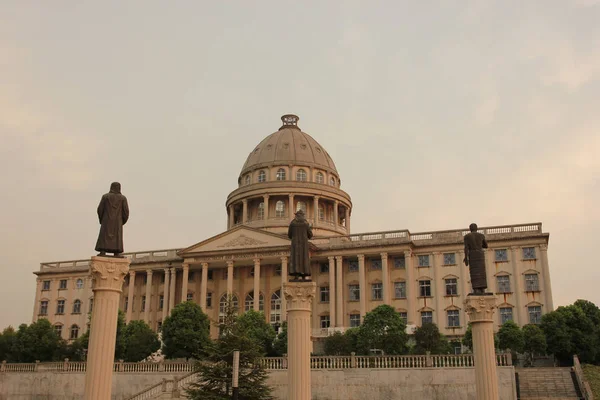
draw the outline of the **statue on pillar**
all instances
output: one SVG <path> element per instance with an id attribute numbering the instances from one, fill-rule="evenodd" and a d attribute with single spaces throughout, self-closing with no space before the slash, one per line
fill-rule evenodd
<path id="1" fill-rule="evenodd" d="M 98 256 L 104 256 L 108 253 L 113 253 L 115 257 L 120 257 L 124 250 L 123 239 L 123 225 L 128 221 L 129 213 L 127 198 L 121 194 L 121 185 L 117 182 L 113 182 L 110 187 L 110 191 L 102 196 L 100 203 L 97 210 L 99 221 L 101 225 L 99 234 L 95 248 L 99 252 Z"/>
<path id="2" fill-rule="evenodd" d="M 473 291 L 473 294 L 479 295 L 486 294 L 487 282 L 485 256 L 483 249 L 489 248 L 484 235 L 478 232 L 477 224 L 473 223 L 469 226 L 470 232 L 464 236 L 464 245 L 465 257 L 463 261 L 467 267 L 469 267 L 471 283 Z"/>
<path id="3" fill-rule="evenodd" d="M 291 240 L 291 251 L 289 267 L 289 275 L 293 277 L 292 281 L 304 280 L 309 282 L 311 274 L 309 251 L 309 239 L 311 239 L 313 235 L 311 226 L 305 218 L 304 210 L 300 210 L 294 214 L 296 216 L 289 225 L 288 236 Z"/>

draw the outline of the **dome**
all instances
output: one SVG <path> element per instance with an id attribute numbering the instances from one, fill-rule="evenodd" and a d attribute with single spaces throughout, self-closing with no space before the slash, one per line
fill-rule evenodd
<path id="1" fill-rule="evenodd" d="M 248 157 L 242 169 L 240 176 L 249 171 L 266 166 L 283 165 L 303 165 L 321 168 L 337 175 L 337 171 L 334 162 L 327 152 L 319 143 L 306 133 L 301 131 L 297 124 L 299 117 L 289 114 L 281 117 L 283 124 L 278 131 L 268 136 L 258 144 Z"/>

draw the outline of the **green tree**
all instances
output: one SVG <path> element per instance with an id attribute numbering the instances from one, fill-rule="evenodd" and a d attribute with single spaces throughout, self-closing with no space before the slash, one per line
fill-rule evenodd
<path id="1" fill-rule="evenodd" d="M 414 337 L 416 343 L 413 352 L 417 354 L 425 354 L 428 350 L 432 354 L 449 354 L 451 351 L 450 345 L 446 337 L 438 331 L 440 330 L 435 323 L 424 323 L 423 325 L 415 330 Z"/>
<path id="2" fill-rule="evenodd" d="M 463 335 L 462 343 L 465 347 L 469 348 L 472 352 L 473 348 L 472 331 L 472 327 L 470 323 L 468 323 L 466 331 L 464 337 Z"/>
<path id="3" fill-rule="evenodd" d="M 524 352 L 526 353 L 529 360 L 528 365 L 533 366 L 533 360 L 535 355 L 545 354 L 547 345 L 546 340 L 544 333 L 538 325 L 530 324 L 524 326 L 522 330 L 524 339 Z"/>
<path id="4" fill-rule="evenodd" d="M 240 326 L 241 330 L 246 331 L 249 336 L 261 344 L 264 352 L 267 356 L 276 356 L 273 346 L 276 335 L 274 328 L 266 322 L 265 316 L 263 312 L 247 311 L 238 318 L 237 322 Z"/>
<path id="5" fill-rule="evenodd" d="M 170 315 L 164 321 L 162 327 L 163 353 L 166 358 L 184 358 L 187 360 L 194 358 L 201 359 L 207 346 L 210 341 L 209 334 L 210 325 L 208 317 L 195 302 L 183 302 L 174 307 Z"/>
<path id="6" fill-rule="evenodd" d="M 352 339 L 350 335 L 344 334 L 340 332 L 335 332 L 334 334 L 326 337 L 324 341 L 324 351 L 326 355 L 349 355 L 353 350 L 352 343 Z"/>
<path id="7" fill-rule="evenodd" d="M 0 335 L 0 361 L 4 360 L 8 362 L 14 362 L 18 361 L 18 357 L 15 353 L 16 347 L 17 337 L 15 329 L 11 326 L 9 326 L 3 330 L 3 331 Z"/>
<path id="8" fill-rule="evenodd" d="M 369 354 L 370 350 L 375 349 L 381 350 L 386 354 L 402 354 L 406 352 L 407 348 L 408 335 L 406 333 L 406 325 L 399 313 L 394 310 L 391 306 L 385 305 L 381 305 L 365 315 L 363 324 L 359 328 L 357 340 L 357 349 L 360 354 Z"/>
<path id="9" fill-rule="evenodd" d="M 16 341 L 14 349 L 18 352 L 18 361 L 22 362 L 49 361 L 58 360 L 60 355 L 59 351 L 62 347 L 62 339 L 56 333 L 50 322 L 46 319 L 40 319 L 29 326 L 22 324 L 16 334 Z"/>
<path id="10" fill-rule="evenodd" d="M 125 346 L 124 357 L 124 361 L 131 362 L 138 362 L 143 360 L 159 349 L 161 345 L 157 334 L 143 321 L 135 320 L 126 325 L 124 329 L 124 342 Z"/>
<path id="11" fill-rule="evenodd" d="M 277 335 L 274 341 L 274 345 L 273 345 L 275 356 L 282 356 L 287 353 L 287 323 L 288 322 L 284 321 L 281 326 L 281 330 Z"/>
<path id="12" fill-rule="evenodd" d="M 498 332 L 498 349 L 504 350 L 511 349 L 514 353 L 518 352 L 519 353 L 523 352 L 524 344 L 524 339 L 523 332 L 519 326 L 512 321 L 506 321 L 500 328 Z"/>

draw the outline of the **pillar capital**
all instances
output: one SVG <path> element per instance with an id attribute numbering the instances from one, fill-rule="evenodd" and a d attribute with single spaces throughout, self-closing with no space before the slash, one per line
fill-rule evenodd
<path id="1" fill-rule="evenodd" d="M 408 258 L 412 256 L 412 251 L 410 250 L 405 250 L 404 253 L 405 258 Z"/>
<path id="2" fill-rule="evenodd" d="M 129 273 L 130 276 L 134 277 L 136 275 L 136 271 L 134 270 L 130 270 Z M 72 279 L 74 278 L 69 278 Z"/>
<path id="3" fill-rule="evenodd" d="M 359 261 L 364 261 L 365 256 L 363 255 L 365 254 L 358 254 L 357 257 Z"/>
<path id="4" fill-rule="evenodd" d="M 232 260 L 230 260 L 226 262 L 227 267 L 233 267 L 234 263 L 234 261 Z"/>
<path id="5" fill-rule="evenodd" d="M 263 199 L 266 200 L 267 200 L 271 197 L 270 196 L 269 194 L 265 194 L 264 196 L 263 194 Z"/>
<path id="6" fill-rule="evenodd" d="M 335 256 L 335 258 L 338 262 L 342 262 L 343 260 L 343 256 Z"/>
<path id="7" fill-rule="evenodd" d="M 311 306 L 316 293 L 316 282 L 287 282 L 283 284 L 284 294 L 288 304 L 287 311 L 311 311 Z"/>
<path id="8" fill-rule="evenodd" d="M 151 275 L 153 274 L 153 270 L 151 269 L 147 269 L 146 271 L 147 275 Z"/>
<path id="9" fill-rule="evenodd" d="M 382 259 L 387 258 L 388 258 L 388 254 L 387 252 L 383 252 L 381 253 L 380 254 Z"/>
<path id="10" fill-rule="evenodd" d="M 491 295 L 478 296 L 476 295 L 469 295 L 464 302 L 465 306 L 465 310 L 469 316 L 470 321 L 471 323 L 484 322 L 489 322 L 493 321 L 493 317 L 494 311 L 497 306 L 497 300 L 495 296 Z"/>
<path id="11" fill-rule="evenodd" d="M 540 250 L 545 252 L 546 251 L 548 250 L 548 247 L 546 243 L 542 243 L 544 244 L 540 244 L 539 249 L 540 247 Z"/>
<path id="12" fill-rule="evenodd" d="M 171 267 L 170 269 L 171 275 L 175 275 L 176 273 L 176 269 L 175 267 Z"/>
<path id="13" fill-rule="evenodd" d="M 282 257 L 281 256 L 281 261 L 285 263 L 287 263 L 288 259 L 288 257 L 286 256 Z"/>
<path id="14" fill-rule="evenodd" d="M 254 258 L 253 261 L 255 266 L 258 266 L 256 265 L 260 266 L 261 262 L 261 259 L 259 258 Z"/>
<path id="15" fill-rule="evenodd" d="M 516 252 L 519 248 L 519 246 L 512 246 L 510 247 L 513 252 Z"/>
<path id="16" fill-rule="evenodd" d="M 328 256 L 328 260 L 331 261 L 335 260 L 335 256 Z"/>
<path id="17" fill-rule="evenodd" d="M 243 199 L 242 202 L 244 205 L 247 204 L 248 200 L 247 199 Z"/>
<path id="18" fill-rule="evenodd" d="M 189 269 L 190 264 L 188 263 L 184 263 L 183 262 L 182 267 L 184 270 Z"/>
<path id="19" fill-rule="evenodd" d="M 105 290 L 121 292 L 124 278 L 129 271 L 130 260 L 126 258 L 102 257 L 94 256 L 91 258 L 90 271 L 95 281 L 95 285 L 94 292 Z"/>
<path id="20" fill-rule="evenodd" d="M 201 264 L 202 268 L 207 268 L 209 264 L 210 263 L 204 262 L 202 263 Z"/>

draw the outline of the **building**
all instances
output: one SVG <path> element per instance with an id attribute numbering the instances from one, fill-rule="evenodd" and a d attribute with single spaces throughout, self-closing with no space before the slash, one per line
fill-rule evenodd
<path id="1" fill-rule="evenodd" d="M 468 321 L 462 304 L 470 289 L 469 272 L 462 262 L 464 257 L 463 240 L 466 229 L 412 233 L 407 230 L 351 234 L 352 201 L 349 195 L 341 189 L 341 178 L 330 155 L 311 137 L 299 129 L 297 116 L 285 115 L 280 129 L 260 142 L 247 158 L 238 179 L 238 187 L 226 198 L 227 231 L 186 248 L 132 253 L 125 254 L 131 259 L 131 271 L 124 284 L 121 305 L 128 320 L 143 319 L 156 331 L 176 304 L 185 301 L 195 301 L 214 321 L 222 315 L 222 306 L 230 292 L 241 312 L 252 309 L 264 311 L 267 321 L 278 326 L 286 316 L 281 287 L 286 278 L 290 242 L 287 237 L 287 228 L 296 210 L 304 209 L 316 236 L 311 241 L 314 280 L 317 284 L 317 294 L 313 307 L 313 337 L 318 338 L 337 330 L 358 326 L 367 312 L 382 304 L 392 305 L 411 326 L 418 326 L 425 322 L 435 322 L 443 333 L 451 337 L 463 335 Z M 485 227 L 480 229 L 488 239 L 487 261 L 489 289 L 498 295 L 500 304 L 495 317 L 498 325 L 512 319 L 520 325 L 539 323 L 542 315 L 553 309 L 547 250 L 549 234 L 543 233 L 541 222 L 506 226 Z M 93 307 L 92 282 L 88 275 L 89 260 L 43 262 L 38 270 L 33 320 L 47 317 L 65 339 L 74 339 L 87 330 L 88 313 Z M 211 335 L 217 335 L 216 327 L 212 327 Z"/>

